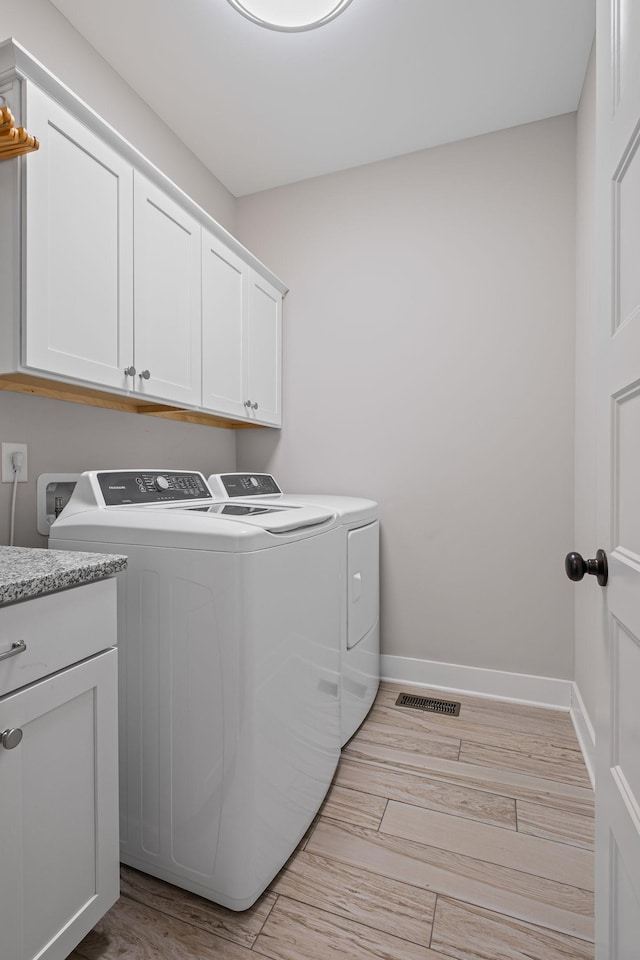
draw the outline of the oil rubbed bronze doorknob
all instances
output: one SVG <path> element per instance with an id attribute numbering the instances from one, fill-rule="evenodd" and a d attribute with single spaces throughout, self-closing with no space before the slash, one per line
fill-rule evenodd
<path id="1" fill-rule="evenodd" d="M 578 581 L 582 580 L 585 574 L 595 575 L 600 586 L 606 586 L 608 578 L 608 566 L 606 552 L 599 548 L 596 553 L 596 558 L 585 561 L 581 555 L 576 552 L 572 552 L 567 555 L 565 559 L 565 570 L 568 577 L 573 581 Z"/>

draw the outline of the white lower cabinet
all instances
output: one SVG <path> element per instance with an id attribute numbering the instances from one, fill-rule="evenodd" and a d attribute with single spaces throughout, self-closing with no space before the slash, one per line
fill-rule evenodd
<path id="1" fill-rule="evenodd" d="M 0 698 L 0 956 L 6 960 L 64 960 L 119 896 L 119 871 L 117 744 L 117 652 L 112 648 Z M 0 628 L 0 647 L 10 647 L 8 635 Z M 27 617 L 33 600 L 14 606 L 24 608 Z"/>

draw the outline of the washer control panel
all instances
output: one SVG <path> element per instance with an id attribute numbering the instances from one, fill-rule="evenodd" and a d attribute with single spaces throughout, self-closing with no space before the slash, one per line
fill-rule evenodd
<path id="1" fill-rule="evenodd" d="M 240 497 L 273 495 L 283 493 L 272 475 L 265 474 L 239 473 L 230 474 L 221 474 L 210 477 L 209 481 L 214 495 L 230 499 Z"/>
<path id="2" fill-rule="evenodd" d="M 105 505 L 109 506 L 131 504 L 145 504 L 202 499 L 211 499 L 211 493 L 202 474 L 191 471 L 159 471 L 132 470 L 128 471 L 107 471 L 98 473 L 97 478 Z"/>

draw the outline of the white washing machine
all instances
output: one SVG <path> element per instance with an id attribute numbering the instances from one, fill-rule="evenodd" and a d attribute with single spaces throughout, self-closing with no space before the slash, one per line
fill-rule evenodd
<path id="1" fill-rule="evenodd" d="M 298 495 L 283 493 L 272 475 L 253 473 L 229 473 L 209 476 L 208 484 L 217 501 L 233 503 L 259 503 L 296 507 L 318 506 L 334 512 L 339 520 L 342 536 L 341 565 L 341 745 L 345 744 L 353 735 L 365 718 L 375 698 L 380 679 L 379 575 L 379 534 L 378 503 L 368 499 L 325 495 Z"/>
<path id="2" fill-rule="evenodd" d="M 121 860 L 132 866 L 236 910 L 249 908 L 289 857 L 319 808 L 332 779 L 340 752 L 339 651 L 342 533 L 335 513 L 323 507 L 215 503 L 202 475 L 191 471 L 126 470 L 83 473 L 67 506 L 51 528 L 50 547 L 127 554 L 129 566 L 119 579 L 120 720 Z"/>

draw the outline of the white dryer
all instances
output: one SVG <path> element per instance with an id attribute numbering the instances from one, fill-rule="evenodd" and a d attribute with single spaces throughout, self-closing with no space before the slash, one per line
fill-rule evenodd
<path id="1" fill-rule="evenodd" d="M 332 511 L 339 520 L 342 537 L 341 560 L 341 615 L 340 638 L 341 662 L 341 746 L 350 739 L 364 720 L 375 698 L 380 679 L 379 573 L 379 533 L 378 504 L 370 499 L 325 495 L 283 493 L 273 476 L 259 473 L 229 473 L 212 475 L 207 479 L 212 493 L 220 502 L 304 507 L 315 506 Z"/>
<path id="2" fill-rule="evenodd" d="M 321 507 L 215 503 L 201 474 L 188 471 L 125 470 L 83 473 L 67 506 L 51 528 L 50 547 L 127 554 L 128 570 L 120 576 L 119 646 L 120 650 L 121 858 L 125 863 L 236 910 L 249 908 L 289 857 L 315 815 L 330 784 L 340 754 L 339 651 L 342 533 L 334 512 Z"/>

